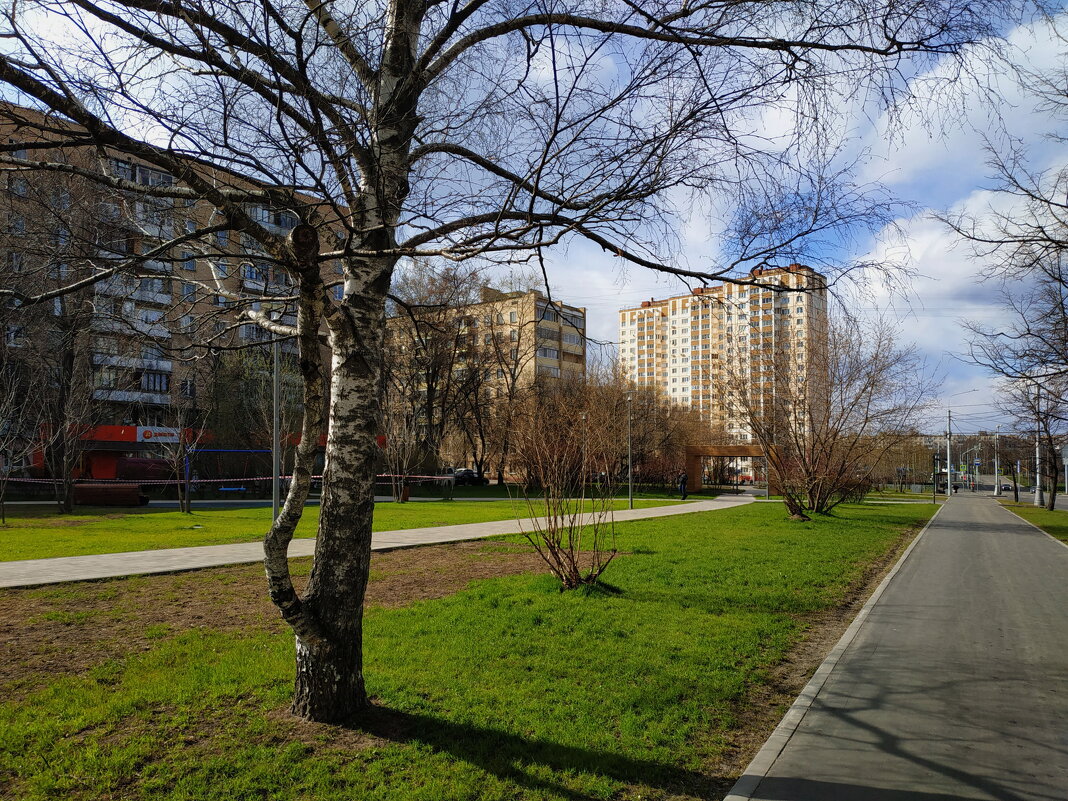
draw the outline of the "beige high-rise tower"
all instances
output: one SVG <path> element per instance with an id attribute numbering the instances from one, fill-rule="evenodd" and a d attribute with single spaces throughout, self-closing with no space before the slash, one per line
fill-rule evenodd
<path id="1" fill-rule="evenodd" d="M 810 350 L 816 331 L 825 330 L 827 306 L 825 277 L 806 266 L 793 264 L 785 268 L 756 270 L 749 276 L 750 284 L 723 284 L 695 289 L 689 294 L 649 301 L 619 311 L 619 357 L 624 374 L 638 386 L 660 388 L 672 401 L 698 410 L 713 426 L 721 426 L 730 438 L 741 443 L 751 441 L 749 427 L 731 399 L 730 380 L 746 380 L 752 392 L 773 392 L 775 360 L 788 363 L 797 374 L 809 369 Z"/>

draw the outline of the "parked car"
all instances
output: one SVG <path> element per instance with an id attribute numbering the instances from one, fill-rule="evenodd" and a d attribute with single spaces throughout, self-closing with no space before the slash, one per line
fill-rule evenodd
<path id="1" fill-rule="evenodd" d="M 489 484 L 489 480 L 484 477 L 480 477 L 472 469 L 462 469 L 454 471 L 453 475 L 454 481 L 456 486 L 484 486 Z"/>
<path id="2" fill-rule="evenodd" d="M 1001 486 L 1001 490 L 1010 490 L 1012 489 L 1012 485 L 1007 483 L 1003 483 Z"/>

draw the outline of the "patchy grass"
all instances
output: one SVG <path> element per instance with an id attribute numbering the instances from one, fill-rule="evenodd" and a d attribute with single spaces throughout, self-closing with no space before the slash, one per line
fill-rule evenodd
<path id="1" fill-rule="evenodd" d="M 1010 500 L 1001 500 L 1002 505 L 1014 512 L 1021 517 L 1035 525 L 1052 536 L 1063 542 L 1068 543 L 1068 511 L 1062 510 L 1047 510 L 1040 507 L 1036 507 L 1032 504 L 1016 503 Z"/>
<path id="2" fill-rule="evenodd" d="M 18 507 L 16 512 L 8 515 L 8 525 L 0 528 L 0 561 L 84 555 L 259 541 L 266 531 L 271 517 L 271 508 L 249 508 L 195 511 L 191 514 L 153 509 L 118 512 L 112 507 L 105 510 L 79 510 L 78 514 L 58 516 L 50 509 Z M 515 519 L 517 515 L 527 517 L 529 513 L 525 503 L 504 501 L 454 501 L 438 503 L 432 502 L 378 504 L 375 509 L 373 531 L 385 531 Z M 318 516 L 318 507 L 307 507 L 296 532 L 296 537 L 314 537 Z M 671 504 L 670 501 L 635 501 L 636 508 Z M 617 509 L 627 508 L 624 500 L 614 503 Z"/>
<path id="3" fill-rule="evenodd" d="M 525 574 L 478 580 L 454 595 L 393 608 L 373 607 L 366 613 L 366 678 L 377 707 L 350 727 L 320 726 L 293 720 L 285 712 L 293 677 L 292 638 L 275 619 L 270 626 L 230 625 L 236 613 L 230 594 L 241 583 L 215 584 L 217 610 L 183 626 L 177 617 L 130 651 L 114 650 L 100 661 L 69 672 L 43 668 L 34 687 L 0 695 L 0 796 L 24 799 L 416 799 L 683 799 L 717 797 L 730 785 L 720 768 L 739 731 L 748 704 L 814 617 L 844 601 L 870 564 L 931 515 L 935 506 L 849 507 L 807 524 L 789 523 L 778 505 L 756 504 L 727 510 L 620 524 L 618 545 L 626 554 L 611 565 L 603 591 L 562 593 L 547 575 Z M 137 596 L 124 588 L 171 587 L 177 610 L 187 611 L 189 593 L 172 589 L 193 573 L 0 593 L 0 604 L 23 600 L 60 609 L 77 608 L 77 596 L 91 586 L 108 596 L 133 633 L 152 604 L 124 606 Z M 53 624 L 83 633 L 96 624 L 90 619 Z M 385 582 L 400 563 L 377 562 L 372 567 Z M 462 553 L 473 558 L 497 543 L 468 544 Z M 234 567 L 216 576 L 241 576 Z"/>

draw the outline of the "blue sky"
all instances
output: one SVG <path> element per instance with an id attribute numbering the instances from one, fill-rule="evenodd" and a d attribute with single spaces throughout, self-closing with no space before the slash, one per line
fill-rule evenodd
<path id="1" fill-rule="evenodd" d="M 1059 123 L 1035 107 L 1035 100 L 1007 73 L 995 76 L 1002 101 L 993 108 L 968 91 L 941 100 L 942 120 L 905 111 L 895 134 L 890 136 L 884 114 L 857 114 L 854 119 L 856 152 L 866 151 L 859 177 L 883 182 L 900 198 L 915 205 L 916 212 L 898 220 L 915 277 L 909 283 L 907 297 L 893 296 L 873 285 L 867 302 L 871 309 L 881 308 L 899 321 L 903 340 L 915 342 L 933 370 L 945 377 L 941 398 L 954 409 L 956 431 L 992 430 L 1002 420 L 989 404 L 994 392 L 993 382 L 982 370 L 958 360 L 967 351 L 961 318 L 995 324 L 1001 317 L 995 285 L 978 280 L 979 265 L 944 226 L 929 215 L 935 210 L 982 212 L 993 199 L 983 137 L 1013 136 L 1028 145 L 1034 167 L 1058 167 L 1068 160 L 1064 146 L 1046 137 Z M 587 306 L 590 337 L 610 342 L 616 338 L 617 309 L 647 299 L 688 291 L 680 280 L 625 265 L 597 247 L 575 243 L 547 255 L 552 293 L 568 303 Z M 1013 59 L 1041 69 L 1061 65 L 1061 46 L 1043 23 L 1014 29 L 1008 36 Z M 715 250 L 716 240 L 685 231 L 685 256 L 697 264 L 702 253 Z M 902 243 L 883 236 L 857 243 L 856 256 L 900 250 Z M 931 431 L 944 429 L 945 407 L 935 411 L 925 427 Z M 1068 30 L 1068 19 L 1060 18 L 1061 31 Z"/>

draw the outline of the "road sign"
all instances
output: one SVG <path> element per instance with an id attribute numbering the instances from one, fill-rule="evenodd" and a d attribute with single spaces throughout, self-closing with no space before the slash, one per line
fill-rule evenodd
<path id="1" fill-rule="evenodd" d="M 974 466 L 978 466 L 977 467 L 981 465 L 981 460 L 977 458 L 974 461 Z"/>

